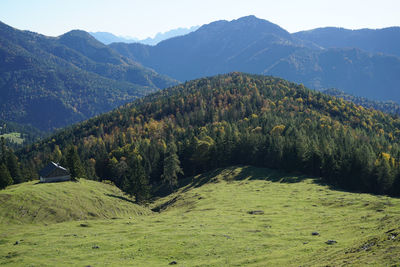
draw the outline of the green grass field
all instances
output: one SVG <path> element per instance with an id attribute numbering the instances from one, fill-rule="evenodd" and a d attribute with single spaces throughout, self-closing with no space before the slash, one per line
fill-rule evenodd
<path id="1" fill-rule="evenodd" d="M 21 133 L 15 132 L 11 132 L 13 133 L 9 133 L 0 135 L 0 138 L 3 137 L 6 139 L 7 139 L 12 142 L 20 145 L 21 144 L 25 141 L 24 140 L 21 136 Z"/>
<path id="2" fill-rule="evenodd" d="M 189 179 L 178 191 L 166 197 L 155 200 L 150 205 L 154 212 L 131 203 L 120 191 L 108 185 L 82 180 L 78 183 L 71 182 L 36 186 L 33 182 L 10 187 L 0 192 L 0 214 L 1 218 L 0 247 L 0 265 L 17 266 L 167 266 L 174 261 L 180 266 L 382 266 L 398 266 L 400 262 L 400 200 L 388 197 L 335 191 L 310 178 L 289 175 L 269 170 L 250 167 L 232 167 Z M 81 216 L 59 211 L 53 216 L 42 216 L 29 219 L 34 213 L 19 212 L 19 207 L 27 208 L 33 196 L 44 195 L 49 202 L 56 200 L 66 187 L 71 195 L 64 207 L 73 207 L 75 213 L 83 209 Z M 91 204 L 101 211 L 98 216 L 87 216 Z M 116 190 L 113 194 L 120 197 L 108 197 L 108 190 Z M 18 200 L 16 205 L 7 204 L 11 198 Z M 111 200 L 105 208 L 98 202 Z M 329 240 L 336 240 L 334 244 L 325 244 Z M 64 209 L 60 203 L 55 210 Z M 78 191 L 79 200 L 74 199 Z M 42 206 L 37 203 L 31 206 L 38 207 Z M 311 235 L 316 231 L 320 235 Z"/>

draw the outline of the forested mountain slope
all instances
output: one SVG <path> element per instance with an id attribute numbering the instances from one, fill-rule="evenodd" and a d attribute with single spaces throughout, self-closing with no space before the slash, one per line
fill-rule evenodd
<path id="1" fill-rule="evenodd" d="M 393 100 L 400 103 L 399 85 L 400 81 L 400 58 L 395 56 L 383 54 L 375 54 L 362 50 L 358 46 L 352 47 L 345 47 L 327 48 L 313 43 L 311 39 L 301 39 L 303 35 L 290 34 L 279 26 L 253 16 L 250 16 L 231 21 L 218 21 L 202 26 L 196 31 L 184 36 L 168 39 L 154 46 L 148 46 L 140 44 L 131 44 L 117 43 L 109 45 L 123 55 L 152 68 L 158 72 L 165 74 L 182 81 L 190 80 L 196 78 L 235 71 L 278 76 L 291 81 L 301 83 L 313 89 L 337 88 L 352 94 L 379 100 Z M 391 38 L 386 38 L 387 43 L 391 43 Z"/>
<path id="2" fill-rule="evenodd" d="M 73 31 L 56 38 L 49 37 L 26 31 L 19 31 L 0 22 L 0 119 L 33 125 L 43 130 L 50 130 L 68 125 L 114 108 L 138 97 L 161 88 L 176 84 L 174 80 L 158 74 L 151 70 L 143 67 L 129 59 L 124 58 L 116 52 L 96 40 L 87 33 L 82 31 Z"/>
<path id="3" fill-rule="evenodd" d="M 312 42 L 326 48 L 357 48 L 374 53 L 382 53 L 390 55 L 394 55 L 400 57 L 400 27 L 391 27 L 380 29 L 369 29 L 351 30 L 342 28 L 330 27 L 320 28 L 311 30 L 298 32 L 291 35 L 295 37 Z"/>
<path id="4" fill-rule="evenodd" d="M 371 108 L 382 111 L 386 113 L 395 114 L 400 115 L 400 105 L 396 103 L 393 101 L 381 101 L 371 100 L 367 98 L 363 97 L 359 97 L 348 94 L 347 94 L 343 91 L 337 89 L 331 88 L 332 89 L 327 89 L 322 91 L 323 93 L 337 97 L 343 98 L 345 100 L 353 102 L 358 105 L 360 105 L 364 107 L 365 108 Z"/>
<path id="5" fill-rule="evenodd" d="M 238 164 L 247 164 L 309 174 L 323 177 L 328 183 L 352 190 L 359 190 L 377 193 L 399 194 L 400 130 L 400 119 L 372 109 L 367 109 L 350 102 L 307 89 L 302 86 L 277 78 L 237 73 L 231 73 L 192 81 L 158 92 L 120 108 L 64 130 L 43 141 L 25 149 L 19 153 L 23 165 L 33 172 L 51 160 L 64 162 L 68 166 L 70 152 L 75 148 L 81 159 L 85 170 L 81 175 L 94 179 L 109 179 L 126 191 L 144 198 L 148 195 L 148 183 L 154 190 L 160 183 L 174 189 L 179 179 L 216 168 Z"/>

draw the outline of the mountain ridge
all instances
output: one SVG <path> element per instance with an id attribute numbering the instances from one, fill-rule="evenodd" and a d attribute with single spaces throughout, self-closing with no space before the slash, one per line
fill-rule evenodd
<path id="1" fill-rule="evenodd" d="M 396 26 L 377 29 L 362 29 L 352 30 L 344 28 L 332 27 L 317 28 L 315 29 L 293 33 L 294 36 L 301 39 L 310 41 L 327 48 L 333 48 L 331 47 L 342 48 L 357 47 L 363 50 L 374 53 L 382 53 L 395 56 L 400 57 L 400 27 Z"/>
<path id="2" fill-rule="evenodd" d="M 107 32 L 90 32 L 90 34 L 98 40 L 107 45 L 120 42 L 125 43 L 140 43 L 148 45 L 155 45 L 160 42 L 167 39 L 187 34 L 198 29 L 201 26 L 194 26 L 187 28 L 182 28 L 182 27 L 170 30 L 165 32 L 161 32 L 157 33 L 154 37 L 148 37 L 144 39 L 140 39 L 135 37 L 125 37 L 117 36 L 111 33 Z"/>
<path id="3" fill-rule="evenodd" d="M 353 48 L 325 48 L 312 40 L 300 38 L 299 34 L 291 34 L 277 25 L 265 20 L 259 19 L 254 16 L 248 16 L 230 21 L 217 21 L 202 26 L 198 30 L 186 35 L 165 40 L 154 46 L 147 46 L 139 44 L 128 44 L 116 43 L 109 45 L 121 54 L 137 61 L 158 71 L 181 81 L 235 71 L 278 76 L 295 82 L 302 83 L 311 88 L 319 90 L 333 87 L 343 90 L 348 93 L 382 101 L 393 100 L 400 104 L 400 93 L 396 93 L 400 82 L 400 58 L 384 54 L 372 54 L 357 47 Z"/>
<path id="4" fill-rule="evenodd" d="M 0 119 L 30 124 L 42 130 L 48 131 L 74 123 L 114 108 L 149 92 L 175 84 L 175 81 L 150 69 L 144 67 L 130 59 L 125 59 L 116 52 L 96 40 L 84 31 L 72 31 L 58 37 L 49 37 L 31 32 L 18 30 L 0 22 L 0 71 L 0 91 L 4 97 L 0 98 Z M 85 52 L 91 54 L 86 56 Z"/>

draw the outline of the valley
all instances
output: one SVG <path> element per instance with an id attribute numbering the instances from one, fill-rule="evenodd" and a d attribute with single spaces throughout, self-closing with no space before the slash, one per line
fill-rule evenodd
<path id="1" fill-rule="evenodd" d="M 400 199 L 339 191 L 320 184 L 319 179 L 246 166 L 237 166 L 217 170 L 182 181 L 181 188 L 171 195 L 153 200 L 145 213 L 138 214 L 117 212 L 123 206 L 129 210 L 130 203 L 119 200 L 118 206 L 109 206 L 109 217 L 91 218 L 85 210 L 88 202 L 81 202 L 82 217 L 78 220 L 57 223 L 48 218 L 36 222 L 27 220 L 21 223 L 2 225 L 0 236 L 0 263 L 9 266 L 69 266 L 73 265 L 84 266 L 166 266 L 174 261 L 179 266 L 323 266 L 329 265 L 342 266 L 360 266 L 364 265 L 387 266 L 399 263 L 400 244 L 398 220 L 400 215 Z M 0 192 L 1 202 L 6 194 L 14 194 L 18 190 L 27 190 L 33 186 L 41 187 L 70 188 L 68 182 L 48 185 L 21 184 Z M 55 196 L 46 198 L 49 202 L 57 200 Z M 332 245 L 326 244 L 329 239 L 337 242 Z M 7 215 L 0 213 L 3 222 Z M 150 208 L 160 211 L 151 213 Z M 104 191 L 98 191 L 98 196 L 102 195 Z"/>

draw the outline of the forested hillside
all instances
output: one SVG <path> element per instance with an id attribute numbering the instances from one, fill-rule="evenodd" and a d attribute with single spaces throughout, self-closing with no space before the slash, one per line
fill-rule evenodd
<path id="1" fill-rule="evenodd" d="M 191 81 L 156 93 L 115 110 L 64 130 L 41 142 L 26 148 L 18 153 L 23 165 L 31 171 L 31 178 L 35 178 L 36 172 L 50 160 L 59 161 L 79 175 L 101 180 L 109 179 L 119 187 L 141 199 L 148 197 L 149 189 L 154 189 L 161 184 L 174 189 L 179 179 L 220 167 L 241 164 L 260 166 L 320 176 L 329 184 L 352 190 L 399 195 L 399 169 L 400 151 L 398 143 L 400 136 L 400 119 L 372 109 L 367 109 L 350 102 L 307 89 L 302 86 L 277 78 L 236 73 Z"/>
<path id="2" fill-rule="evenodd" d="M 87 33 L 82 31 L 72 31 L 56 38 L 44 36 L 36 33 L 17 30 L 0 22 L 0 119 L 26 124 L 30 124 L 42 130 L 48 131 L 80 121 L 110 110 L 156 90 L 176 84 L 174 80 L 148 69 L 129 59 L 124 58 L 116 52 L 99 42 Z"/>
<path id="3" fill-rule="evenodd" d="M 395 114 L 400 115 L 400 105 L 398 104 L 393 101 L 379 101 L 373 100 L 363 97 L 356 96 L 349 94 L 345 93 L 344 91 L 332 88 L 331 89 L 327 89 L 322 91 L 324 93 L 333 96 L 342 98 L 345 100 L 350 101 L 358 105 L 360 105 L 366 108 L 371 108 L 382 111 L 386 113 Z"/>
<path id="4" fill-rule="evenodd" d="M 7 146 L 15 148 L 19 148 L 25 145 L 30 144 L 45 136 L 45 133 L 41 131 L 36 128 L 29 125 L 20 124 L 12 122 L 0 120 L 0 138 L 4 136 Z"/>

